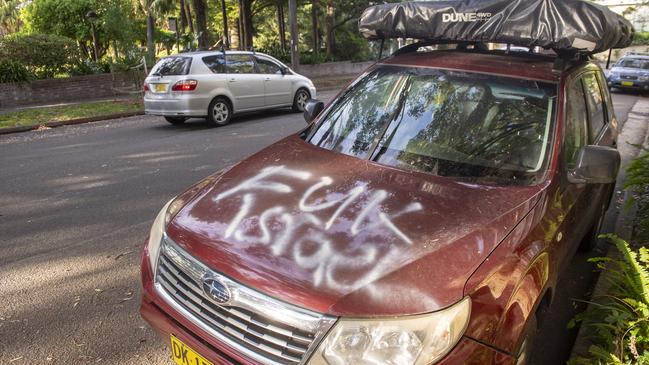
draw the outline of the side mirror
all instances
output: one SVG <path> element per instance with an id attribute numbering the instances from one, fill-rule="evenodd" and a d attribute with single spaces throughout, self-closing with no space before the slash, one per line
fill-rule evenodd
<path id="1" fill-rule="evenodd" d="M 284 75 L 288 74 L 288 68 L 286 67 L 281 67 L 280 70 L 282 75 Z"/>
<path id="2" fill-rule="evenodd" d="M 568 173 L 568 178 L 570 182 L 575 183 L 600 184 L 607 184 L 615 182 L 621 165 L 621 158 L 619 152 L 615 148 L 601 146 L 589 145 L 581 148 L 578 153 L 576 167 Z"/>
<path id="3" fill-rule="evenodd" d="M 312 99 L 308 99 L 306 103 L 304 109 L 304 118 L 308 125 L 310 123 L 324 110 L 324 103 L 321 101 Z"/>

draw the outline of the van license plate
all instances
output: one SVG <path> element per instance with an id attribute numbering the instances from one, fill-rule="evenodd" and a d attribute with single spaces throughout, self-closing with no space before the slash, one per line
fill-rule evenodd
<path id="1" fill-rule="evenodd" d="M 634 84 L 633 82 L 629 81 L 623 81 L 621 82 L 622 86 L 633 86 Z"/>
<path id="2" fill-rule="evenodd" d="M 194 350 L 185 344 L 177 338 L 171 334 L 171 343 L 172 357 L 176 364 L 181 365 L 214 365 L 204 358 Z"/>

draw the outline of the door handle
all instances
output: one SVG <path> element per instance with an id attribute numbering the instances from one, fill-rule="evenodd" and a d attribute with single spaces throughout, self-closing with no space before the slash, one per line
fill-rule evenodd
<path id="1" fill-rule="evenodd" d="M 229 82 L 236 82 L 236 79 L 235 78 L 231 78 L 230 80 L 229 78 Z"/>
<path id="2" fill-rule="evenodd" d="M 271 81 L 271 79 L 269 78 L 265 78 L 264 82 L 265 81 Z"/>

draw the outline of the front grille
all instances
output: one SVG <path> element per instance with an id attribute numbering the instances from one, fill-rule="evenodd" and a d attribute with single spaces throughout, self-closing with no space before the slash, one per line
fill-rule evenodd
<path id="1" fill-rule="evenodd" d="M 253 359 L 266 364 L 275 364 L 288 365 L 304 363 L 321 338 L 334 322 L 333 318 L 299 308 L 273 299 L 240 284 L 211 270 L 187 254 L 170 239 L 165 236 L 161 249 L 156 278 L 157 288 L 164 291 L 173 304 L 182 308 L 197 322 L 217 339 L 231 345 Z M 202 283 L 206 276 L 211 278 L 217 276 L 232 291 L 234 298 L 232 303 L 227 305 L 216 304 L 203 292 Z"/>
<path id="2" fill-rule="evenodd" d="M 638 77 L 637 76 L 627 75 L 623 75 L 622 74 L 621 79 L 630 80 L 637 80 Z"/>

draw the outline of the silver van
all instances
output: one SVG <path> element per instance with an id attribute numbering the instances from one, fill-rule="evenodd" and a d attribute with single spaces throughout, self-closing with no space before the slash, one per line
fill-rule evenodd
<path id="1" fill-rule="evenodd" d="M 175 55 L 163 58 L 154 66 L 144 83 L 144 105 L 146 114 L 164 116 L 167 121 L 173 124 L 179 124 L 191 117 L 206 117 L 209 122 L 219 126 L 228 124 L 235 113 L 275 108 L 290 107 L 297 112 L 303 112 L 307 99 L 316 98 L 316 88 L 310 79 L 296 73 L 275 58 L 261 53 L 237 51 L 202 51 Z"/>

